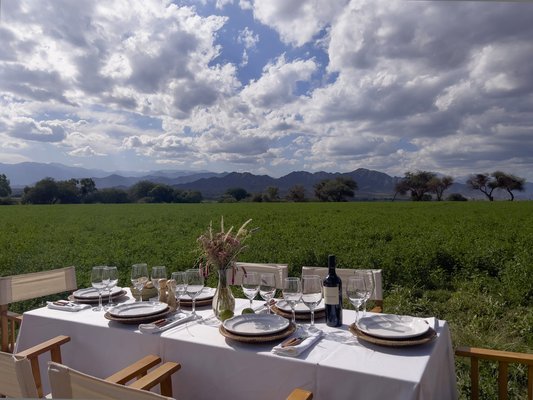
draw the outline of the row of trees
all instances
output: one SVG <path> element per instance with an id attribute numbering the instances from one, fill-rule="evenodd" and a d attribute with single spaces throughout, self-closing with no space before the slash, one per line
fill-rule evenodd
<path id="1" fill-rule="evenodd" d="M 80 180 L 74 179 L 63 181 L 57 181 L 52 178 L 46 178 L 39 181 L 32 187 L 25 187 L 21 201 L 24 204 L 54 204 L 59 203 L 66 204 L 89 203 L 127 203 L 131 202 L 168 203 L 197 203 L 202 201 L 202 196 L 200 192 L 177 190 L 168 185 L 158 184 L 148 181 L 141 181 L 130 187 L 127 191 L 122 189 L 114 188 L 109 188 L 98 190 L 92 178 L 84 178 Z"/>
<path id="2" fill-rule="evenodd" d="M 454 183 L 453 177 L 449 176 L 438 177 L 436 173 L 425 171 L 417 171 L 415 172 L 406 172 L 404 178 L 399 181 L 395 186 L 395 191 L 394 200 L 398 194 L 405 195 L 409 192 L 412 200 L 416 201 L 431 200 L 431 193 L 435 194 L 438 201 L 442 201 L 444 192 Z M 490 174 L 487 173 L 471 175 L 466 182 L 467 186 L 472 189 L 481 191 L 490 201 L 494 200 L 493 192 L 497 189 L 508 191 L 511 201 L 515 200 L 513 191 L 525 191 L 525 179 L 500 171 L 496 171 Z M 448 197 L 449 200 L 461 200 L 458 194 L 454 194 Z"/>

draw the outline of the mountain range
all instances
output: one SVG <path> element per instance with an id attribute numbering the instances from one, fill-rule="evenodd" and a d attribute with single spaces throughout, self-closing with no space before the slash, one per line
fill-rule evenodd
<path id="1" fill-rule="evenodd" d="M 95 181 L 96 187 L 100 189 L 113 187 L 125 189 L 142 180 L 147 180 L 172 186 L 178 189 L 200 191 L 205 198 L 219 198 L 228 188 L 242 188 L 251 193 L 262 193 L 269 187 L 278 187 L 280 196 L 285 196 L 293 185 L 302 185 L 306 191 L 306 197 L 313 197 L 314 185 L 323 179 L 333 179 L 340 176 L 349 176 L 357 182 L 356 200 L 379 199 L 391 198 L 394 194 L 394 186 L 402 178 L 392 177 L 382 172 L 361 168 L 345 173 L 340 173 L 295 171 L 279 178 L 274 178 L 267 175 L 256 175 L 246 172 L 242 173 L 234 172 L 217 173 L 206 171 L 164 170 L 146 172 L 132 171 L 108 171 L 67 166 L 59 163 L 45 163 L 25 162 L 16 164 L 6 164 L 0 163 L 0 174 L 5 174 L 9 180 L 14 192 L 20 191 L 24 186 L 29 186 L 46 177 L 51 177 L 57 180 L 79 179 L 90 177 Z M 445 192 L 445 196 L 451 193 L 460 193 L 469 198 L 483 199 L 486 197 L 481 192 L 470 189 L 464 183 L 456 182 Z M 533 183 L 528 182 L 525 186 L 525 191 L 515 193 L 517 199 L 533 199 Z M 499 191 L 495 197 L 503 200 L 508 197 L 507 193 Z"/>

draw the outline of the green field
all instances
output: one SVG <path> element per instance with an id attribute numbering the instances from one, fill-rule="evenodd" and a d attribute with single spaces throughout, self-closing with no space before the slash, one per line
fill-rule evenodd
<path id="1" fill-rule="evenodd" d="M 133 263 L 146 262 L 150 265 L 165 265 L 172 270 L 185 269 L 194 265 L 197 256 L 195 240 L 212 220 L 216 225 L 223 214 L 227 225 L 239 225 L 249 218 L 253 219 L 251 226 L 260 228 L 251 239 L 240 261 L 289 263 L 291 275 L 298 275 L 302 265 L 326 266 L 327 254 L 337 254 L 339 267 L 382 268 L 384 273 L 385 312 L 439 317 L 450 322 L 454 345 L 469 345 L 525 352 L 533 352 L 533 202 L 456 202 L 288 203 L 192 204 L 61 205 L 47 206 L 0 206 L 1 235 L 0 240 L 0 276 L 73 265 L 77 267 L 79 287 L 88 286 L 90 268 L 95 265 L 117 265 L 121 273 L 121 285 L 128 285 L 129 268 Z M 510 398 L 523 398 L 525 385 L 524 371 L 512 370 Z M 459 384 L 464 387 L 465 365 L 458 363 Z M 488 399 L 494 392 L 482 382 Z M 492 367 L 484 367 L 484 375 L 494 372 Z M 19 311 L 36 304 L 22 304 Z"/>

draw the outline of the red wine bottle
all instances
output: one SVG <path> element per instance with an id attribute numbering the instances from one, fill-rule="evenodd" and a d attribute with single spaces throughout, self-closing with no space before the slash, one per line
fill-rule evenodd
<path id="1" fill-rule="evenodd" d="M 335 270 L 336 264 L 336 259 L 334 255 L 328 255 L 328 274 L 323 282 L 324 296 L 326 325 L 334 327 L 338 327 L 342 325 L 342 281 L 337 275 Z"/>

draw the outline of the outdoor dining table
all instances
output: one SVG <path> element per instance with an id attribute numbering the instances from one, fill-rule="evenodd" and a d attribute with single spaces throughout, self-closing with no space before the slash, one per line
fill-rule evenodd
<path id="1" fill-rule="evenodd" d="M 69 312 L 42 307 L 25 313 L 17 342 L 17 352 L 60 334 L 71 336 L 71 341 L 62 347 L 63 363 L 82 372 L 103 378 L 148 354 L 157 354 L 165 361 L 181 362 L 182 369 L 173 375 L 173 392 L 178 399 L 284 399 L 296 386 L 312 391 L 315 399 L 436 399 L 456 399 L 457 395 L 453 353 L 449 328 L 445 321 L 429 318 L 429 322 L 438 334 L 431 343 L 418 346 L 397 348 L 381 346 L 359 340 L 348 330 L 348 325 L 355 320 L 355 311 L 343 310 L 344 325 L 339 328 L 327 327 L 323 320 L 317 319 L 316 326 L 325 333 L 318 342 L 297 357 L 287 357 L 274 354 L 270 351 L 279 342 L 259 344 L 242 343 L 223 337 L 219 331 L 219 323 L 210 307 L 196 308 L 202 319 L 187 322 L 160 333 L 149 334 L 140 332 L 137 325 L 129 325 L 107 320 L 102 313 L 88 309 L 77 312 Z M 248 299 L 236 299 L 236 314 L 249 305 Z M 42 357 L 41 370 L 46 376 L 46 357 Z M 48 379 L 43 376 L 43 388 L 48 391 Z M 262 302 L 256 301 L 254 307 L 260 306 Z"/>

